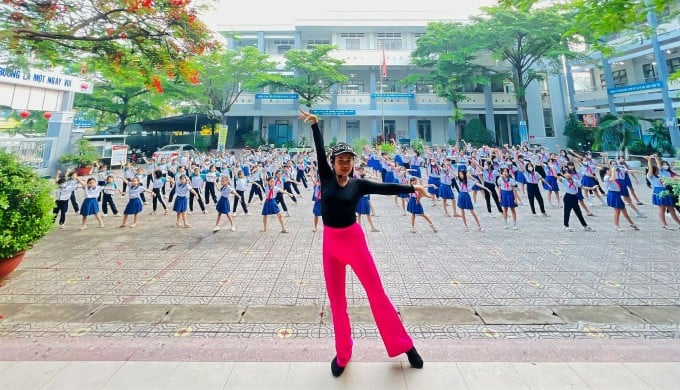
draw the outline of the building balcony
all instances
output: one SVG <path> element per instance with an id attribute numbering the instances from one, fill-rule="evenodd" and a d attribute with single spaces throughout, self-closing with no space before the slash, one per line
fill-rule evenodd
<path id="1" fill-rule="evenodd" d="M 412 111 L 426 110 L 430 111 L 434 110 L 449 113 L 450 105 L 447 100 L 434 94 L 414 94 L 415 109 L 410 109 L 409 98 L 374 98 L 376 110 L 380 111 L 384 108 Z M 345 109 L 370 110 L 373 97 L 368 93 L 346 93 L 337 95 L 337 109 Z M 515 95 L 511 93 L 499 93 L 492 94 L 494 108 L 503 109 L 514 109 L 518 106 Z M 484 93 L 466 93 L 467 99 L 459 104 L 460 109 L 480 110 L 486 107 Z M 292 99 L 267 99 L 260 99 L 260 110 L 274 109 L 279 110 L 291 107 Z M 244 109 L 248 110 L 254 107 L 257 100 L 255 94 L 243 93 L 234 105 L 234 109 Z M 330 106 L 330 99 L 326 99 L 317 103 L 318 106 Z"/>

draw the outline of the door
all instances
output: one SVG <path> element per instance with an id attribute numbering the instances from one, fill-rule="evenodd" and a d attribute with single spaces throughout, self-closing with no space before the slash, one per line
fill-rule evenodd
<path id="1" fill-rule="evenodd" d="M 384 120 L 383 123 L 383 133 L 385 137 L 386 140 L 395 140 L 396 142 L 396 121 L 394 120 Z"/>

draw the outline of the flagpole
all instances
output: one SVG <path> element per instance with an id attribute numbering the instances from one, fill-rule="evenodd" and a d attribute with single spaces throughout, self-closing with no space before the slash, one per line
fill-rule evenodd
<path id="1" fill-rule="evenodd" d="M 383 84 L 386 73 L 386 68 L 385 49 L 383 43 L 382 48 L 382 60 L 380 73 L 381 73 L 380 87 L 381 101 L 382 130 L 384 142 L 387 142 L 387 136 L 385 128 L 385 121 L 384 104 L 385 100 Z"/>

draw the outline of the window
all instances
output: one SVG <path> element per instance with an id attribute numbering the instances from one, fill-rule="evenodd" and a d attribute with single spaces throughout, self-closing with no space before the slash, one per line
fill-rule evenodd
<path id="1" fill-rule="evenodd" d="M 544 109 L 543 111 L 544 119 L 545 131 L 546 137 L 554 138 L 555 134 L 553 126 L 553 122 L 552 111 L 549 109 Z"/>
<path id="2" fill-rule="evenodd" d="M 360 48 L 361 40 L 357 38 L 349 38 L 345 40 L 345 49 L 350 50 L 360 50 Z"/>
<path id="3" fill-rule="evenodd" d="M 277 54 L 283 54 L 288 51 L 292 49 L 292 46 L 290 45 L 278 45 L 277 48 Z"/>
<path id="4" fill-rule="evenodd" d="M 363 81 L 359 80 L 350 80 L 350 82 L 346 84 L 342 84 L 340 93 L 345 94 L 362 93 L 366 90 L 364 90 L 364 85 Z"/>
<path id="5" fill-rule="evenodd" d="M 622 69 L 620 70 L 612 71 L 612 75 L 614 83 L 614 86 L 622 86 L 628 84 L 627 73 L 626 69 Z M 601 88 L 607 88 L 606 82 L 604 74 L 600 74 Z"/>
<path id="6" fill-rule="evenodd" d="M 295 41 L 291 39 L 286 39 L 282 40 L 278 39 L 279 40 L 273 40 L 273 44 L 276 45 L 294 45 L 295 43 Z"/>
<path id="7" fill-rule="evenodd" d="M 643 76 L 646 82 L 647 81 L 657 81 L 658 79 L 658 74 L 656 68 L 656 64 L 654 63 L 649 63 L 651 64 L 646 64 L 642 65 Z"/>
<path id="8" fill-rule="evenodd" d="M 346 141 L 347 143 L 351 143 L 356 139 L 360 137 L 360 121 L 358 120 L 348 120 L 346 123 Z"/>
<path id="9" fill-rule="evenodd" d="M 396 135 L 395 136 L 396 130 L 396 121 L 394 120 L 384 120 L 383 123 L 383 135 L 387 137 L 387 139 L 395 139 Z"/>
<path id="10" fill-rule="evenodd" d="M 429 120 L 418 120 L 417 122 L 418 136 L 420 138 L 425 142 L 431 142 L 431 121 Z"/>
<path id="11" fill-rule="evenodd" d="M 312 49 L 314 46 L 319 45 L 326 45 L 330 44 L 330 41 L 328 40 L 308 40 L 306 43 L 306 48 L 308 49 Z"/>
<path id="12" fill-rule="evenodd" d="M 418 93 L 429 94 L 434 93 L 434 86 L 435 85 L 422 82 L 417 82 L 415 85 L 415 92 Z"/>
<path id="13" fill-rule="evenodd" d="M 400 39 L 378 39 L 378 47 L 380 48 L 384 48 L 385 51 L 394 51 L 401 50 L 402 48 L 402 40 Z"/>
<path id="14" fill-rule="evenodd" d="M 401 38 L 402 36 L 402 34 L 398 32 L 384 32 L 380 33 L 381 32 L 377 33 L 377 35 L 378 38 Z"/>
<path id="15" fill-rule="evenodd" d="M 340 36 L 344 38 L 360 38 L 365 36 L 365 34 L 363 33 L 341 33 L 341 35 Z"/>
<path id="16" fill-rule="evenodd" d="M 680 70 L 680 57 L 677 58 L 667 59 L 667 65 L 669 74 L 675 73 L 676 71 Z"/>

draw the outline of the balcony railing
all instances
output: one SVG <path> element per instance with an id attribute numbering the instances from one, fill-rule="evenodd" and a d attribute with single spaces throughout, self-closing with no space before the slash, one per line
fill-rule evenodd
<path id="1" fill-rule="evenodd" d="M 337 103 L 339 108 L 347 107 L 370 106 L 372 97 L 370 93 L 346 93 L 337 95 Z M 440 97 L 435 94 L 420 94 L 418 93 L 414 95 L 416 107 L 449 105 L 449 102 L 445 99 Z M 492 93 L 493 106 L 499 108 L 516 108 L 517 102 L 515 95 L 511 93 L 500 93 Z M 466 108 L 477 109 L 486 107 L 485 97 L 483 93 L 466 93 L 467 100 L 460 102 L 460 108 Z M 378 106 L 382 104 L 389 105 L 409 105 L 409 98 L 398 97 L 392 98 L 388 97 L 383 100 L 382 98 L 375 98 L 375 102 Z M 243 93 L 234 106 L 245 105 L 253 105 L 256 99 L 254 94 L 247 94 Z M 261 99 L 261 105 L 286 105 L 290 104 L 291 100 L 268 99 Z M 327 99 L 316 104 L 325 105 L 330 104 L 330 100 Z M 549 103 L 549 96 L 544 98 L 544 103 Z"/>

